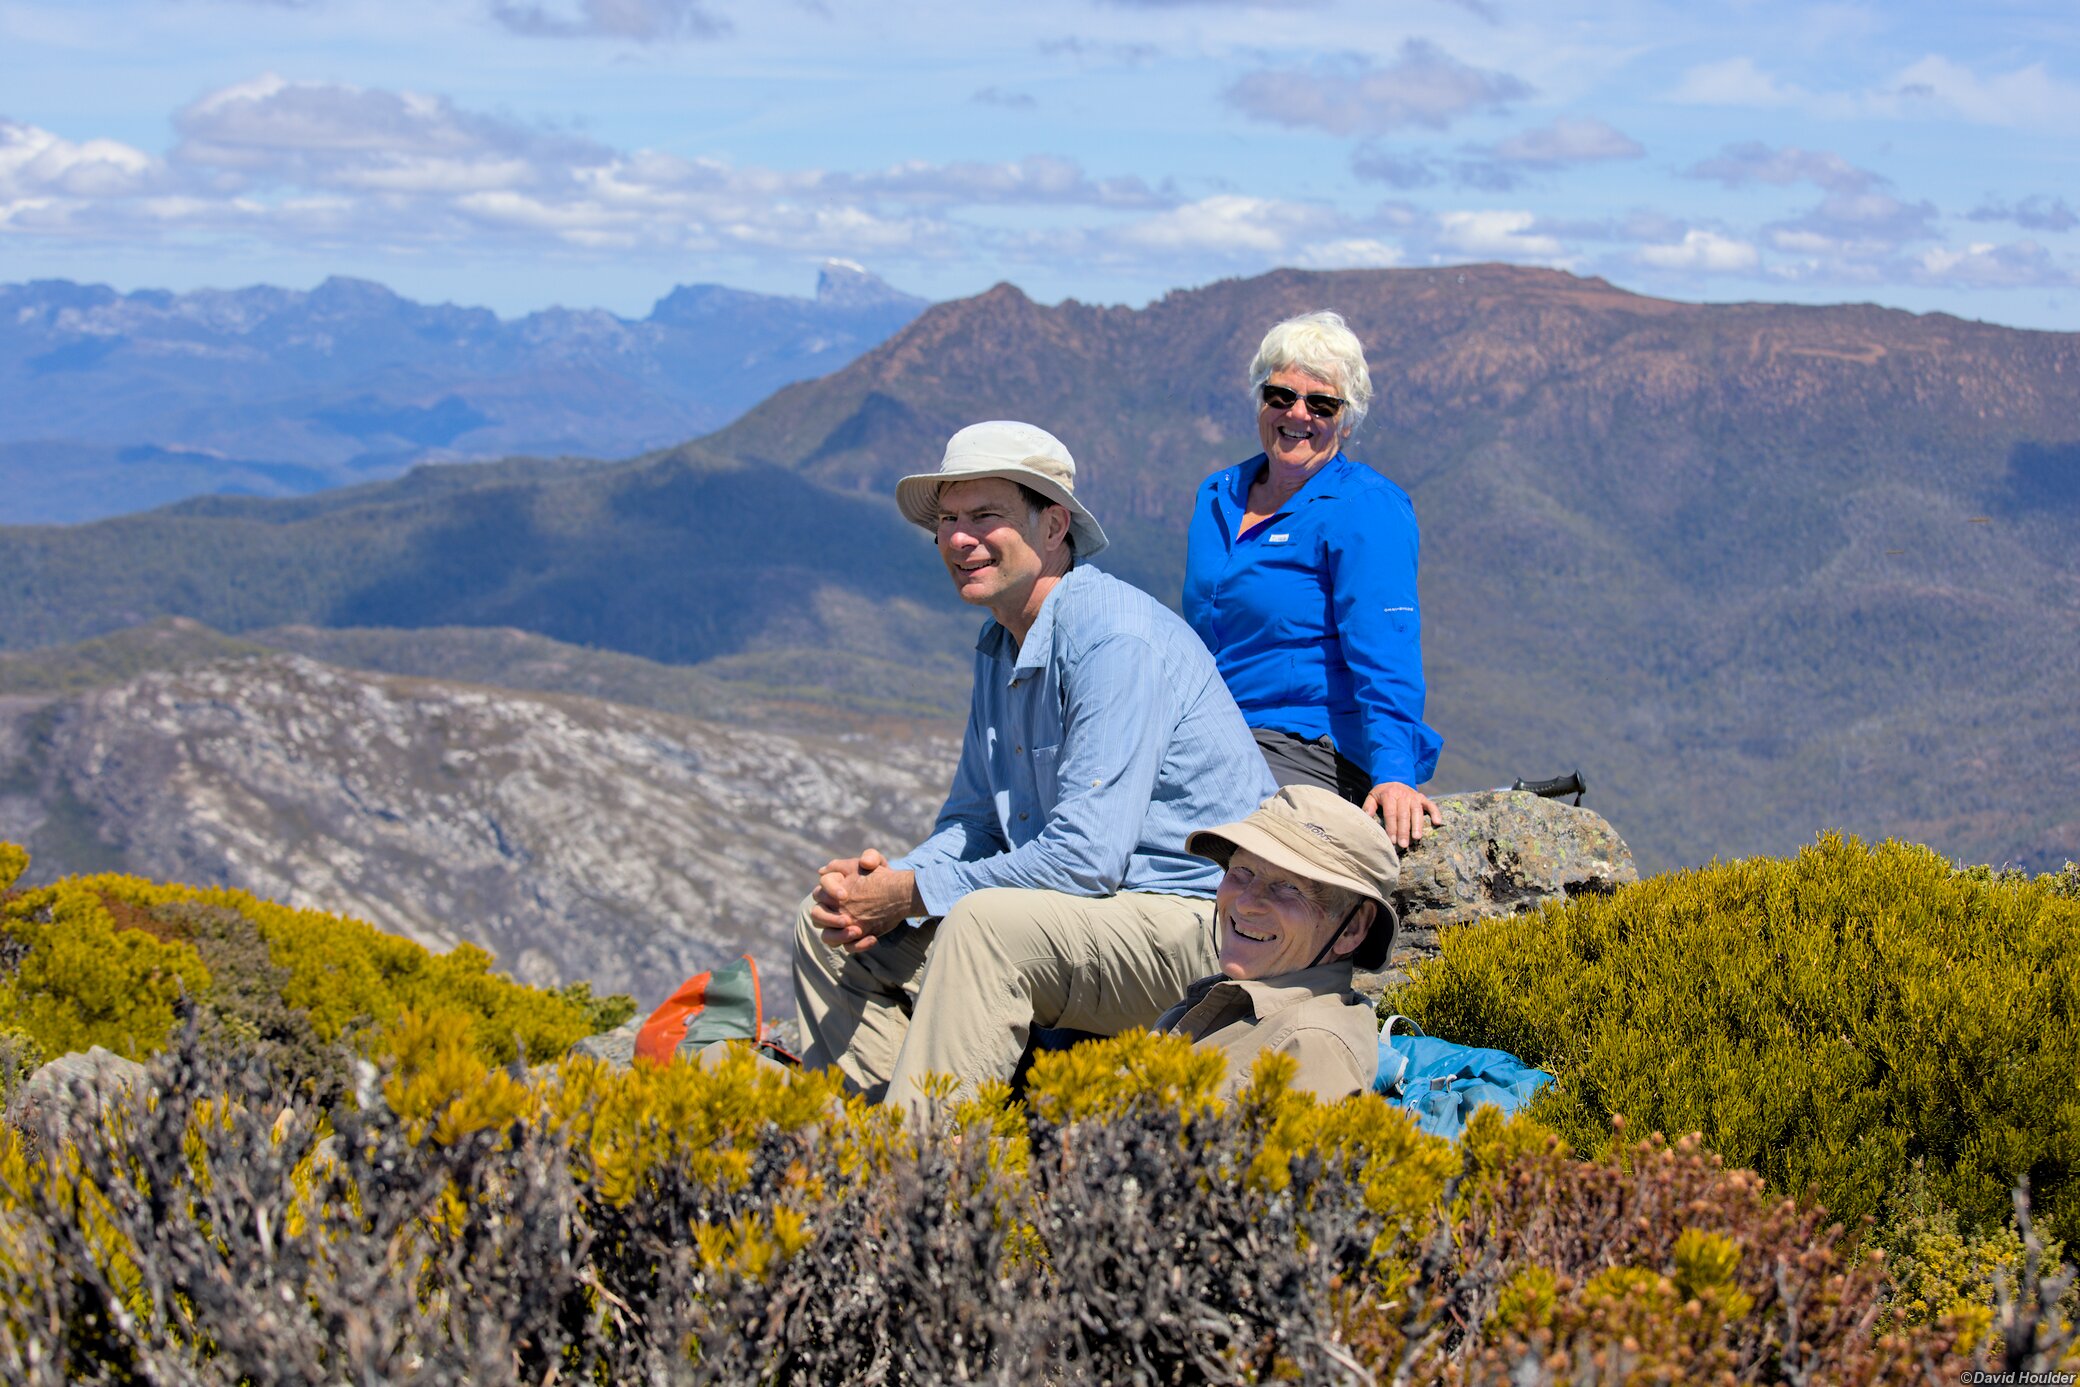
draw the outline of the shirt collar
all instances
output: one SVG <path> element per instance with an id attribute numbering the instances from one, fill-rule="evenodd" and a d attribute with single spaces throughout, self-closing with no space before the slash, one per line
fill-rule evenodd
<path id="1" fill-rule="evenodd" d="M 1351 463 L 1340 449 L 1331 459 L 1324 463 L 1280 509 L 1283 514 L 1313 500 L 1332 498 L 1340 494 Z M 1232 470 L 1224 499 L 1230 508 L 1233 523 L 1238 523 L 1247 508 L 1249 488 L 1260 469 L 1268 463 L 1267 455 L 1261 453 Z"/>
<path id="2" fill-rule="evenodd" d="M 1050 661 L 1053 641 L 1052 632 L 1059 594 L 1072 583 L 1080 584 L 1086 580 L 1080 575 L 1098 571 L 1088 563 L 1078 562 L 1049 590 L 1023 644 L 1016 643 L 1010 631 L 992 616 L 985 621 L 976 641 L 976 649 L 993 659 L 1011 661 L 1013 668 L 1011 679 L 1014 683 L 1026 673 L 1044 668 Z"/>
<path id="3" fill-rule="evenodd" d="M 1316 998 L 1336 996 L 1352 991 L 1353 970 L 1349 963 L 1332 963 L 1260 980 L 1234 980 L 1218 976 L 1204 980 L 1193 989 L 1197 994 L 1194 1003 L 1219 993 L 1221 1000 L 1244 999 L 1253 1017 L 1261 1021 L 1277 1013 Z"/>

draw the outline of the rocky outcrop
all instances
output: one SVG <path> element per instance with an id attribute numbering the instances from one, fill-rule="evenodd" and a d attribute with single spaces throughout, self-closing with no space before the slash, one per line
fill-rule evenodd
<path id="1" fill-rule="evenodd" d="M 637 1038 L 646 1017 L 639 1014 L 614 1029 L 581 1039 L 572 1046 L 569 1052 L 572 1056 L 599 1060 L 618 1068 L 629 1068 L 633 1063 Z"/>
<path id="2" fill-rule="evenodd" d="M 590 700 L 351 672 L 295 656 L 269 656 L 154 674 L 45 705 L 0 706 L 0 839 L 28 844 L 38 880 L 71 870 L 122 869 L 155 879 L 237 887 L 294 905 L 350 915 L 438 950 L 469 940 L 494 952 L 501 970 L 537 986 L 587 979 L 601 992 L 630 991 L 647 1010 L 687 976 L 748 951 L 770 978 L 786 978 L 793 911 L 824 860 L 871 845 L 898 852 L 927 832 L 957 749 L 949 738 L 895 733 L 816 736 L 734 726 Z M 769 1011 L 791 1010 L 790 989 L 768 988 Z"/>
<path id="3" fill-rule="evenodd" d="M 8 1103 L 7 1117 L 19 1127 L 32 1127 L 49 1115 L 90 1104 L 101 1106 L 147 1082 L 146 1067 L 97 1045 L 84 1052 L 72 1052 L 41 1065 L 24 1081 Z"/>
<path id="4" fill-rule="evenodd" d="M 1639 879 L 1631 851 L 1607 820 L 1594 811 L 1523 792 L 1485 791 L 1437 797 L 1445 821 L 1402 855 L 1400 882 L 1393 896 L 1402 920 L 1390 972 L 1361 976 L 1361 985 L 1376 989 L 1403 976 L 1405 968 L 1437 953 L 1440 929 L 1485 917 L 1519 913 L 1587 892 L 1603 893 Z"/>

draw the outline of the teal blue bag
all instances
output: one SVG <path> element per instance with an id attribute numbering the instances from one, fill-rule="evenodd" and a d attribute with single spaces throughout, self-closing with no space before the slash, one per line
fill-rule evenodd
<path id="1" fill-rule="evenodd" d="M 1460 1045 L 1427 1036 L 1407 1016 L 1389 1016 L 1381 1032 L 1374 1090 L 1413 1115 L 1424 1132 L 1456 1140 L 1477 1108 L 1490 1103 L 1506 1114 L 1521 1110 L 1552 1076 L 1527 1065 L 1513 1055 L 1497 1049 Z M 1396 1034 L 1397 1027 L 1404 1027 L 1413 1034 Z"/>

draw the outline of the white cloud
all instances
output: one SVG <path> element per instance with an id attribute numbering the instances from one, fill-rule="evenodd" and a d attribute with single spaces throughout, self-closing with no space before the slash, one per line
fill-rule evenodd
<path id="1" fill-rule="evenodd" d="M 937 259 L 1009 239 L 1012 233 L 949 220 L 968 207 L 1073 207 L 1160 213 L 1177 206 L 1179 195 L 1133 178 L 1093 178 L 1072 160 L 1044 154 L 994 163 L 909 161 L 864 172 L 743 166 L 646 150 L 620 151 L 590 139 L 463 109 L 442 96 L 264 76 L 209 93 L 175 114 L 178 144 L 164 161 L 107 140 L 75 143 L 36 128 L 0 121 L 0 217 L 10 231 L 131 236 L 135 239 L 229 235 L 296 247 L 345 244 L 384 251 L 501 241 L 526 246 L 673 255 L 710 250 L 790 256 L 895 250 Z M 1184 237 L 1185 217 L 1170 232 Z"/>
<path id="2" fill-rule="evenodd" d="M 2033 194 L 2011 205 L 1990 200 L 1969 214 L 1968 219 L 1975 221 L 2009 221 L 2025 229 L 2056 233 L 2068 231 L 2080 226 L 2080 217 L 2063 199 L 2044 194 Z"/>
<path id="3" fill-rule="evenodd" d="M 1891 244 L 1924 238 L 1932 234 L 1930 223 L 1936 214 L 1935 206 L 1926 200 L 1909 203 L 1877 189 L 1829 192 L 1820 203 L 1791 224 L 1838 237 L 1875 240 Z"/>
<path id="4" fill-rule="evenodd" d="M 1519 132 L 1491 146 L 1464 146 L 1462 158 L 1392 156 L 1372 149 L 1360 149 L 1353 157 L 1352 168 L 1355 175 L 1403 188 L 1430 185 L 1447 175 L 1460 186 L 1491 192 L 1509 192 L 1522 185 L 1530 174 L 1550 172 L 1585 163 L 1643 157 L 1644 149 L 1627 135 L 1604 122 L 1592 119 L 1561 117 L 1547 125 Z"/>
<path id="5" fill-rule="evenodd" d="M 1646 244 L 1678 242 L 1690 228 L 1683 220 L 1649 208 L 1637 208 L 1617 216 L 1591 219 L 1540 218 L 1540 228 L 1548 234 L 1571 241 L 1595 241 Z"/>
<path id="6" fill-rule="evenodd" d="M 2021 128 L 2064 130 L 2080 117 L 2080 86 L 2054 76 L 2041 62 L 1986 76 L 1945 56 L 1931 54 L 1903 68 L 1883 83 L 1863 90 L 1816 92 L 1775 78 L 1746 57 L 1731 58 L 1690 68 L 1666 98 L 1674 102 L 1768 110 L 1794 108 L 1833 119 L 1900 119 L 1950 114 L 1974 123 Z"/>
<path id="7" fill-rule="evenodd" d="M 1560 117 L 1545 126 L 1523 131 L 1494 145 L 1489 153 L 1496 161 L 1518 165 L 1551 166 L 1643 157 L 1645 150 L 1638 142 L 1606 123 L 1595 119 Z"/>
<path id="8" fill-rule="evenodd" d="M 1715 180 L 1732 189 L 1758 183 L 1782 186 L 1804 182 L 1829 190 L 1861 190 L 1888 181 L 1873 172 L 1856 167 L 1837 154 L 1790 146 L 1774 149 L 1762 143 L 1753 141 L 1726 146 L 1719 155 L 1695 164 L 1685 171 L 1687 177 Z"/>
<path id="9" fill-rule="evenodd" d="M 613 153 L 597 144 L 459 110 L 443 97 L 330 83 L 294 83 L 271 74 L 206 95 L 174 116 L 181 139 L 170 157 L 173 164 L 253 183 L 435 193 L 523 187 L 569 178 L 572 170 L 607 163 Z"/>
<path id="10" fill-rule="evenodd" d="M 977 89 L 970 97 L 971 103 L 994 106 L 1008 109 L 1035 109 L 1038 105 L 1037 99 L 1029 93 L 1011 90 L 992 85 Z"/>
<path id="11" fill-rule="evenodd" d="M 1295 238 L 1320 225 L 1326 214 L 1323 208 L 1249 196 L 1224 194 L 1202 199 L 1115 229 L 1108 239 L 1120 245 L 1146 250 L 1207 252 L 1277 257 L 1284 254 Z"/>
<path id="12" fill-rule="evenodd" d="M 1399 154 L 1373 147 L 1362 146 L 1352 153 L 1351 167 L 1353 174 L 1360 179 L 1384 183 L 1392 187 L 1406 189 L 1433 185 L 1440 180 L 1436 161 L 1423 155 Z"/>
<path id="13" fill-rule="evenodd" d="M 99 198 L 128 196 L 146 191 L 161 181 L 163 171 L 158 162 L 140 150 L 113 140 L 96 139 L 75 143 L 41 128 L 0 118 L 0 202 L 39 197 Z"/>
<path id="14" fill-rule="evenodd" d="M 910 161 L 865 174 L 828 174 L 823 184 L 834 190 L 903 198 L 923 202 L 1008 203 L 1150 208 L 1170 205 L 1178 199 L 1151 189 L 1139 178 L 1090 179 L 1074 161 L 1052 156 L 1032 156 L 1022 159 L 991 164 L 969 162 L 944 164 Z"/>
<path id="15" fill-rule="evenodd" d="M 1666 98 L 1677 103 L 1773 109 L 1802 104 L 1810 95 L 1796 86 L 1783 84 L 1762 71 L 1748 57 L 1736 57 L 1689 68 Z"/>
<path id="16" fill-rule="evenodd" d="M 1479 210 L 1475 211 L 1449 211 L 1439 214 L 1438 225 L 1442 241 L 1453 250 L 1466 254 L 1548 259 L 1559 256 L 1563 248 L 1554 236 L 1531 231 L 1538 221 L 1532 212 L 1524 210 Z"/>
<path id="17" fill-rule="evenodd" d="M 1336 135 L 1377 134 L 1411 126 L 1440 130 L 1468 112 L 1497 110 L 1534 93 L 1529 85 L 1510 74 L 1471 67 L 1423 40 L 1407 40 L 1392 63 L 1381 68 L 1362 58 L 1325 58 L 1305 68 L 1269 68 L 1245 75 L 1227 88 L 1227 100 L 1252 118 L 1286 126 L 1319 128 Z"/>
<path id="18" fill-rule="evenodd" d="M 1149 43 L 1100 41 L 1078 36 L 1070 36 L 1045 40 L 1038 44 L 1038 51 L 1047 56 L 1066 57 L 1083 66 L 1098 67 L 1122 66 L 1135 67 L 1144 66 L 1161 56 L 1161 50 Z"/>
<path id="19" fill-rule="evenodd" d="M 559 3 L 521 3 L 516 0 L 493 0 L 491 16 L 509 31 L 529 37 L 568 38 L 595 37 L 628 39 L 645 44 L 683 38 L 714 38 L 731 32 L 731 24 L 699 0 L 563 0 Z"/>
<path id="20" fill-rule="evenodd" d="M 1912 277 L 1919 282 L 1985 288 L 2046 287 L 2066 286 L 2080 283 L 2080 276 L 2058 265 L 2046 249 L 2033 241 L 2026 240 L 2009 244 L 1975 243 L 1960 249 L 1937 247 L 1924 253 L 1914 267 Z"/>
<path id="21" fill-rule="evenodd" d="M 1843 253 L 1851 248 L 1841 240 L 1818 232 L 1790 227 L 1775 227 L 1769 231 L 1769 241 L 1777 249 L 1796 254 L 1815 256 L 1833 255 Z"/>
<path id="22" fill-rule="evenodd" d="M 1773 224 L 1776 245 L 1788 249 L 1800 247 L 1847 261 L 1887 256 L 1905 242 L 1930 238 L 1937 209 L 1928 201 L 1907 202 L 1888 191 L 1889 179 L 1856 166 L 1834 153 L 1791 146 L 1772 148 L 1757 141 L 1728 146 L 1718 155 L 1689 167 L 1685 176 L 1715 180 L 1727 187 L 1811 185 L 1823 190 L 1821 201 L 1796 217 Z"/>
<path id="23" fill-rule="evenodd" d="M 1757 248 L 1752 244 L 1705 230 L 1689 229 L 1680 242 L 1644 245 L 1634 255 L 1639 263 L 1656 269 L 1716 272 L 1740 272 L 1754 269 L 1761 261 Z"/>
<path id="24" fill-rule="evenodd" d="M 1406 257 L 1399 246 L 1375 238 L 1351 237 L 1304 245 L 1292 259 L 1293 263 L 1303 268 L 1324 269 L 1382 268 L 1400 264 Z"/>
<path id="25" fill-rule="evenodd" d="M 2080 117 L 2080 87 L 2052 76 L 2041 62 L 2005 73 L 1982 76 L 1944 56 L 1930 55 L 1902 70 L 1879 98 L 1894 96 L 1902 103 L 1928 103 L 1945 108 L 1974 123 L 2025 128 L 2069 129 Z"/>

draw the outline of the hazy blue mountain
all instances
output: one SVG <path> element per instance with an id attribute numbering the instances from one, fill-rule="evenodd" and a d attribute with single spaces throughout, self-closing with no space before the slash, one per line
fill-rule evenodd
<path id="1" fill-rule="evenodd" d="M 78 521 L 141 510 L 200 494 L 290 495 L 396 475 L 416 462 L 535 455 L 627 456 L 715 429 L 785 384 L 835 371 L 909 322 L 926 305 L 845 261 L 825 265 L 814 298 L 763 295 L 706 284 L 677 287 L 639 321 L 596 310 L 552 309 L 505 321 L 485 309 L 415 303 L 369 282 L 334 277 L 307 293 L 267 287 L 175 294 L 46 280 L 0 288 L 0 518 L 18 523 Z"/>

